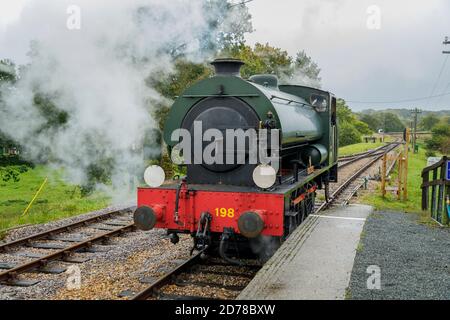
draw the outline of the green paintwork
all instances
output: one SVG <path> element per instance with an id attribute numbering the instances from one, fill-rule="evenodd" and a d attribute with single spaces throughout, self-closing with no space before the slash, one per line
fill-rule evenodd
<path id="1" fill-rule="evenodd" d="M 329 159 L 327 160 L 327 164 L 334 164 L 337 160 L 338 154 L 337 156 L 338 145 L 337 138 L 335 140 L 334 134 L 337 137 L 337 128 L 335 127 L 334 131 L 330 130 L 331 128 L 330 124 L 331 122 L 331 101 L 334 97 L 331 93 L 318 89 L 309 87 L 294 85 L 280 85 L 279 88 L 282 91 L 302 98 L 309 101 L 311 94 L 318 94 L 326 96 L 328 100 L 329 107 L 327 112 L 318 113 L 320 121 L 320 126 L 323 131 L 323 136 L 316 142 L 326 147 L 328 151 Z"/>
<path id="2" fill-rule="evenodd" d="M 281 130 L 282 136 L 282 145 L 294 143 L 299 143 L 320 140 L 323 136 L 323 127 L 321 117 L 302 97 L 297 96 L 272 88 L 262 86 L 242 79 L 243 78 L 232 76 L 217 76 L 200 81 L 189 88 L 175 101 L 170 111 L 165 125 L 164 134 L 164 140 L 169 147 L 176 145 L 179 141 L 171 141 L 172 132 L 181 127 L 184 118 L 191 108 L 203 99 L 210 97 L 224 97 L 231 96 L 239 98 L 251 106 L 258 115 L 261 121 L 267 120 L 269 111 L 273 114 L 277 124 L 277 128 Z M 277 97 L 271 100 L 273 96 Z"/>

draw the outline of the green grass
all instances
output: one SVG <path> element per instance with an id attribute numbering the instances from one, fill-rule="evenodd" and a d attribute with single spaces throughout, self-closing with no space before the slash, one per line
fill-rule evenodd
<path id="1" fill-rule="evenodd" d="M 363 152 L 373 149 L 375 149 L 385 144 L 383 143 L 377 142 L 375 143 L 361 143 L 350 145 L 343 147 L 339 148 L 339 156 L 345 156 Z"/>
<path id="2" fill-rule="evenodd" d="M 38 166 L 20 175 L 20 182 L 15 182 L 11 181 L 5 182 L 0 180 L 0 237 L 3 230 L 21 225 L 45 223 L 50 221 L 72 216 L 106 207 L 108 205 L 109 199 L 103 194 L 97 193 L 87 197 L 81 197 L 79 188 L 75 186 L 69 185 L 63 182 L 58 173 L 43 166 Z M 46 177 L 49 179 L 47 183 L 29 211 L 23 218 L 22 214 Z"/>
<path id="3" fill-rule="evenodd" d="M 344 299 L 346 300 L 350 300 L 352 299 L 352 295 L 351 290 L 348 286 L 345 290 L 345 295 Z"/>
<path id="4" fill-rule="evenodd" d="M 421 221 L 425 223 L 430 222 L 429 213 L 427 212 L 423 212 L 421 208 L 421 199 L 422 195 L 421 190 L 422 179 L 421 175 L 422 171 L 427 165 L 427 158 L 425 155 L 425 150 L 421 147 L 418 154 L 409 153 L 408 180 L 408 197 L 407 201 L 402 201 L 398 200 L 397 196 L 393 191 L 388 191 L 384 199 L 381 195 L 381 190 L 379 185 L 376 192 L 376 194 L 368 193 L 362 196 L 361 202 L 374 206 L 378 210 L 391 210 L 405 212 L 421 213 Z M 391 173 L 391 181 L 389 182 L 389 186 L 397 186 L 397 169 Z"/>

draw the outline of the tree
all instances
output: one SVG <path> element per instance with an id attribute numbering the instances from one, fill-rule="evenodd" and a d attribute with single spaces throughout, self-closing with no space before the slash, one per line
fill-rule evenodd
<path id="1" fill-rule="evenodd" d="M 430 131 L 435 125 L 439 123 L 439 117 L 432 113 L 429 114 L 422 118 L 421 122 L 420 120 L 419 128 L 426 131 Z"/>
<path id="2" fill-rule="evenodd" d="M 289 56 L 288 52 L 280 48 L 274 47 L 267 43 L 266 44 L 256 43 L 253 48 L 247 45 L 234 46 L 222 51 L 220 55 L 236 58 L 241 60 L 246 63 L 242 68 L 242 77 L 247 78 L 255 74 L 274 74 L 283 82 L 292 83 L 320 87 L 320 79 L 319 75 L 321 71 L 316 63 L 302 50 L 295 59 Z"/>
<path id="3" fill-rule="evenodd" d="M 383 113 L 382 115 L 384 122 L 384 128 L 385 132 L 402 132 L 405 128 L 405 126 L 396 114 L 388 112 L 389 113 Z"/>
<path id="4" fill-rule="evenodd" d="M 338 99 L 337 102 L 337 116 L 339 124 L 349 123 L 354 121 L 355 117 L 350 108 L 343 99 Z"/>
<path id="5" fill-rule="evenodd" d="M 353 144 L 359 143 L 362 141 L 361 136 L 361 134 L 352 124 L 348 123 L 344 123 L 339 126 L 339 144 L 341 147 Z"/>
<path id="6" fill-rule="evenodd" d="M 3 83 L 13 83 L 17 80 L 16 68 L 15 64 L 12 61 L 8 60 L 0 60 L 0 84 Z"/>
<path id="7" fill-rule="evenodd" d="M 244 4 L 237 4 L 230 1 L 216 0 L 206 0 L 206 6 L 208 6 L 208 12 L 212 13 L 208 19 L 211 30 L 215 30 L 217 36 L 215 50 L 218 51 L 228 48 L 241 45 L 245 43 L 245 34 L 253 32 L 253 28 L 251 20 L 252 16 L 249 12 L 248 7 Z"/>
<path id="8" fill-rule="evenodd" d="M 211 68 L 205 63 L 193 63 L 181 58 L 175 61 L 175 69 L 172 73 L 166 74 L 159 73 L 146 79 L 148 85 L 156 89 L 160 94 L 169 99 L 173 99 L 177 96 L 181 95 L 184 90 L 196 82 L 211 75 Z"/>
<path id="9" fill-rule="evenodd" d="M 366 123 L 356 119 L 353 124 L 354 124 L 355 129 L 357 129 L 361 134 L 365 135 L 369 135 L 373 133 L 373 131 Z"/>
<path id="10" fill-rule="evenodd" d="M 319 75 L 321 71 L 317 63 L 313 61 L 311 57 L 306 54 L 304 50 L 303 50 L 298 53 L 294 62 L 294 68 L 293 73 L 291 77 L 298 81 L 305 82 L 305 78 L 311 85 L 315 85 L 320 87 L 321 79 Z"/>
<path id="11" fill-rule="evenodd" d="M 368 125 L 368 127 L 372 130 L 376 132 L 378 132 L 379 129 L 383 129 L 383 125 L 382 124 L 378 118 L 372 115 L 368 114 L 364 114 L 360 116 L 360 120 Z"/>
<path id="12" fill-rule="evenodd" d="M 242 75 L 244 78 L 248 78 L 253 75 L 258 74 L 273 74 L 279 77 L 291 75 L 292 59 L 287 52 L 279 48 L 271 46 L 267 43 L 266 44 L 256 43 L 254 47 L 255 48 L 245 45 L 234 46 L 221 52 L 220 56 L 228 56 L 242 60 L 245 64 L 241 70 Z"/>
<path id="13" fill-rule="evenodd" d="M 69 116 L 67 112 L 60 109 L 58 107 L 53 101 L 56 99 L 56 94 L 52 96 L 47 94 L 41 94 L 38 90 L 34 96 L 33 102 L 35 107 L 39 110 L 40 114 L 46 119 L 46 123 L 40 128 L 39 132 L 50 129 L 54 128 L 58 128 L 62 126 L 68 122 Z"/>
<path id="14" fill-rule="evenodd" d="M 5 182 L 12 180 L 12 181 L 16 182 L 20 181 L 20 175 L 28 170 L 28 165 L 19 160 L 18 156 L 10 157 L 3 157 L 3 148 L 8 148 L 17 147 L 17 144 L 12 139 L 12 138 L 3 133 L 0 127 L 0 179 Z M 0 113 L 5 105 L 1 95 L 3 90 L 10 90 L 16 81 L 17 77 L 16 66 L 11 60 L 0 60 Z"/>
<path id="15" fill-rule="evenodd" d="M 432 131 L 432 135 L 431 139 L 426 140 L 425 145 L 426 145 L 426 149 L 432 152 L 438 151 L 444 155 L 450 154 L 450 127 L 448 123 L 448 120 L 444 118 L 440 123 L 433 127 Z"/>
<path id="16" fill-rule="evenodd" d="M 206 20 L 209 27 L 206 33 L 200 36 L 200 49 L 203 54 L 216 56 L 221 52 L 230 52 L 234 48 L 240 48 L 245 46 L 245 34 L 253 31 L 251 16 L 246 5 L 234 3 L 228 0 L 204 0 L 203 5 L 207 13 Z M 150 101 L 154 106 L 152 112 L 159 124 L 161 129 L 167 115 L 170 103 L 175 97 L 180 95 L 188 87 L 194 83 L 211 75 L 212 70 L 206 61 L 198 63 L 188 61 L 185 57 L 186 43 L 176 43 L 166 50 L 173 57 L 174 67 L 174 71 L 169 73 L 160 72 L 149 76 L 146 81 L 149 86 L 154 88 L 164 97 L 170 99 L 164 102 L 158 102 Z M 151 10 L 147 7 L 139 9 L 139 14 L 151 14 Z"/>
<path id="17" fill-rule="evenodd" d="M 13 85 L 17 79 L 17 76 L 15 64 L 9 60 L 0 60 L 0 113 L 4 107 L 4 102 L 2 98 L 2 90 L 9 90 Z M 0 127 L 0 151 L 3 152 L 2 148 L 8 148 L 14 146 L 14 143 L 11 138 L 1 131 Z"/>
<path id="18" fill-rule="evenodd" d="M 14 182 L 19 182 L 20 180 L 20 175 L 28 171 L 28 166 L 26 165 L 21 165 L 19 166 L 0 166 L 0 179 L 5 182 L 7 182 L 11 180 Z"/>
<path id="19" fill-rule="evenodd" d="M 340 146 L 344 146 L 361 142 L 361 136 L 365 134 L 370 134 L 373 132 L 366 123 L 360 121 L 343 99 L 338 99 L 337 104 L 337 114 L 339 129 L 339 142 Z"/>

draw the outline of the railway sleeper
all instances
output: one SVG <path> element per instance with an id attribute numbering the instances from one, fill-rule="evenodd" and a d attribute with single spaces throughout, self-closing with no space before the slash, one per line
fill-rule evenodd
<path id="1" fill-rule="evenodd" d="M 228 271 L 216 270 L 211 270 L 195 269 L 194 267 L 193 272 L 205 274 L 210 274 L 226 276 L 235 277 L 239 277 L 248 278 L 250 279 L 254 277 L 254 274 L 244 273 L 232 272 Z"/>
<path id="2" fill-rule="evenodd" d="M 67 271 L 67 268 L 63 267 L 54 267 L 46 266 L 35 270 L 35 272 L 39 273 L 48 274 L 61 274 Z"/>
<path id="3" fill-rule="evenodd" d="M 168 294 L 167 293 L 157 292 L 154 296 L 160 300 L 177 300 L 175 301 L 184 300 L 201 300 L 205 301 L 212 300 L 224 300 L 216 298 L 188 295 Z"/>
<path id="4" fill-rule="evenodd" d="M 0 262 L 0 270 L 8 270 L 13 269 L 18 265 L 16 264 L 4 262 Z"/>
<path id="5" fill-rule="evenodd" d="M 239 292 L 245 289 L 246 285 L 227 285 L 222 283 L 214 282 L 201 281 L 191 280 L 186 280 L 178 279 L 173 283 L 176 285 L 180 287 L 192 286 L 203 287 L 211 287 L 223 289 L 230 291 L 235 291 Z"/>
<path id="6" fill-rule="evenodd" d="M 29 280 L 23 279 L 19 280 L 15 279 L 16 280 L 10 280 L 2 282 L 1 283 L 2 285 L 16 287 L 30 287 L 35 285 L 41 282 L 40 280 Z"/>

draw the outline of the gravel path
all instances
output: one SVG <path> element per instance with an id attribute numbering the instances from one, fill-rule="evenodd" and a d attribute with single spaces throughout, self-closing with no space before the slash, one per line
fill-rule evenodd
<path id="1" fill-rule="evenodd" d="M 418 215 L 392 212 L 376 212 L 367 220 L 353 269 L 348 294 L 350 299 L 450 299 L 450 229 L 429 226 L 418 223 Z M 371 274 L 367 273 L 367 268 L 374 265 L 380 267 L 381 283 L 381 289 L 367 289 L 367 281 Z"/>

